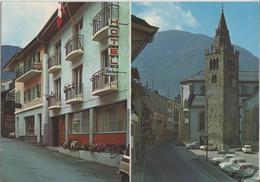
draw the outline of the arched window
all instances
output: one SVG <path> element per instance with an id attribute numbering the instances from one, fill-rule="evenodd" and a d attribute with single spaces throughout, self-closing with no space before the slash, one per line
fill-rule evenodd
<path id="1" fill-rule="evenodd" d="M 210 65 L 209 63 L 210 69 L 211 71 L 212 69 L 212 59 L 210 59 Z"/>

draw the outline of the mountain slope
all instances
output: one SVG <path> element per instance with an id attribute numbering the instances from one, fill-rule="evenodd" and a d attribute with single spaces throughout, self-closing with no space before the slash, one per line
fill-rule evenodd
<path id="1" fill-rule="evenodd" d="M 14 54 L 18 51 L 22 49 L 21 48 L 16 46 L 7 45 L 3 45 L 2 47 L 1 45 L 1 68 L 3 68 Z M 3 80 L 7 80 L 11 79 L 15 77 L 15 73 L 11 72 L 3 72 L 2 70 L 1 75 L 1 79 Z"/>
<path id="2" fill-rule="evenodd" d="M 210 47 L 213 42 L 213 38 L 200 34 L 194 34 L 182 31 L 174 30 L 159 32 L 155 35 L 154 41 L 146 46 L 142 53 L 138 56 L 133 65 L 134 66 L 138 67 L 140 74 L 142 82 L 144 83 L 148 82 L 151 88 L 153 84 L 153 88 L 159 90 L 161 94 L 168 95 L 169 91 L 171 97 L 177 96 L 180 92 L 179 85 L 180 81 L 204 69 L 204 50 Z M 258 70 L 258 58 L 245 49 L 235 45 L 235 49 L 240 50 L 240 70 Z"/>

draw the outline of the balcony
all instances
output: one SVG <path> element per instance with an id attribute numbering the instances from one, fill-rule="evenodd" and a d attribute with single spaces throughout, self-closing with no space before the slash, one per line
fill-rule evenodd
<path id="1" fill-rule="evenodd" d="M 61 107 L 61 94 L 59 93 L 55 93 L 48 96 L 48 110 L 53 110 L 62 108 Z"/>
<path id="2" fill-rule="evenodd" d="M 40 62 L 36 62 L 38 63 L 33 63 L 24 65 L 24 66 L 19 68 L 16 72 L 16 82 L 24 82 L 36 76 L 41 74 L 42 70 L 41 72 L 42 66 Z"/>
<path id="3" fill-rule="evenodd" d="M 66 53 L 65 60 L 70 61 L 75 61 L 79 56 L 83 55 L 84 51 L 83 47 L 84 43 L 83 41 L 84 39 L 83 35 L 74 35 L 73 37 L 69 39 L 65 45 L 66 51 Z"/>
<path id="4" fill-rule="evenodd" d="M 65 103 L 67 104 L 71 104 L 78 103 L 83 101 L 83 91 L 82 93 L 83 88 L 83 84 L 81 83 L 73 83 L 73 84 L 65 86 L 64 88 L 65 96 Z"/>
<path id="5" fill-rule="evenodd" d="M 53 55 L 49 57 L 48 64 L 48 73 L 53 74 L 61 70 L 61 55 L 56 53 L 54 54 Z"/>
<path id="6" fill-rule="evenodd" d="M 93 41 L 100 41 L 107 37 L 108 37 L 109 19 L 118 19 L 119 17 L 119 6 L 115 4 L 110 4 L 104 8 L 94 17 L 93 22 Z"/>
<path id="7" fill-rule="evenodd" d="M 101 96 L 101 95 L 117 91 L 118 89 L 118 75 L 106 75 L 105 73 L 105 69 L 98 71 L 97 73 L 93 74 L 91 81 L 92 81 L 92 95 L 97 96 Z"/>

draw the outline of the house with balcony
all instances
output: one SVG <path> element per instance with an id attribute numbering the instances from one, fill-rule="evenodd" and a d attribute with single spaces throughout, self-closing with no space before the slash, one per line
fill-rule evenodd
<path id="1" fill-rule="evenodd" d="M 48 39 L 48 61 L 46 62 L 48 82 L 47 105 L 49 120 L 49 137 L 50 145 L 56 146 L 60 146 L 69 141 L 75 140 L 82 144 L 101 144 L 125 146 L 128 142 L 128 120 L 129 70 L 129 33 L 130 27 L 129 2 L 123 2 L 113 3 L 111 2 L 87 2 L 79 4 L 77 7 L 72 7 L 71 3 L 63 3 L 64 10 L 70 9 L 63 14 L 63 23 L 59 29 Z M 72 16 L 66 21 L 66 17 L 70 15 Z"/>
<path id="2" fill-rule="evenodd" d="M 7 71 L 16 71 L 15 90 L 16 109 L 15 114 L 15 129 L 16 137 L 35 142 L 42 143 L 46 145 L 59 146 L 69 141 L 75 140 L 82 144 L 104 144 L 125 146 L 128 142 L 128 116 L 129 104 L 128 100 L 129 92 L 129 74 L 128 70 L 129 66 L 129 39 L 130 21 L 129 2 L 120 2 L 116 3 L 108 2 L 65 2 L 61 3 L 62 9 L 61 25 L 57 25 L 58 8 L 53 14 L 33 40 L 21 51 L 11 58 L 11 59 L 4 69 Z"/>
<path id="3" fill-rule="evenodd" d="M 43 81 L 43 74 L 44 70 L 42 64 L 43 66 L 43 59 L 45 50 L 45 46 L 41 43 L 36 41 L 34 38 L 26 47 L 16 54 L 15 54 L 4 68 L 5 70 L 10 71 L 16 71 L 14 94 L 15 98 L 15 136 L 20 139 L 34 143 L 41 143 L 43 134 L 42 127 L 42 117 L 43 99 L 42 95 Z"/>

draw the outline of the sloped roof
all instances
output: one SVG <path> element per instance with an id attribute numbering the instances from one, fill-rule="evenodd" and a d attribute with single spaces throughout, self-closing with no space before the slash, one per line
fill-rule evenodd
<path id="1" fill-rule="evenodd" d="M 247 81 L 251 81 L 258 82 L 259 78 L 259 71 L 239 71 L 239 80 L 240 82 Z M 198 81 L 205 81 L 205 72 L 203 71 L 202 71 L 198 72 L 198 73 L 191 76 L 187 78 L 180 82 L 182 83 Z"/>
<path id="2" fill-rule="evenodd" d="M 193 102 L 192 103 L 193 108 L 194 107 L 198 107 L 205 106 L 205 102 L 206 104 L 205 100 L 205 96 L 201 95 L 196 95 L 194 98 Z"/>

